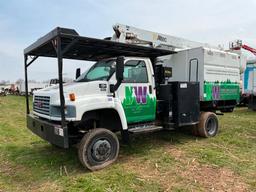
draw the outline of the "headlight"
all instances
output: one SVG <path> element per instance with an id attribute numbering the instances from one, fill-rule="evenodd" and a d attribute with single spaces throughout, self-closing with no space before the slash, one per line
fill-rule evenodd
<path id="1" fill-rule="evenodd" d="M 76 110 L 75 106 L 71 106 L 71 105 L 69 106 L 65 106 L 65 115 L 67 118 L 71 118 L 76 117 Z M 50 109 L 50 116 L 57 117 L 61 117 L 61 112 L 60 108 L 61 110 L 60 106 L 52 106 L 51 104 Z"/>

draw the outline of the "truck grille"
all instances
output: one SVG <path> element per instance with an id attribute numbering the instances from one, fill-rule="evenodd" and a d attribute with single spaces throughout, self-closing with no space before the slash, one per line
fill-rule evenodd
<path id="1" fill-rule="evenodd" d="M 34 98 L 33 109 L 35 112 L 45 115 L 50 115 L 50 97 L 46 96 L 35 96 Z"/>

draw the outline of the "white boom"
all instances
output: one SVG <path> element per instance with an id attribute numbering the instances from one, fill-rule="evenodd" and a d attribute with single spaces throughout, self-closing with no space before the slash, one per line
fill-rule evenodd
<path id="1" fill-rule="evenodd" d="M 121 42 L 131 44 L 137 44 L 144 45 L 156 48 L 160 48 L 165 49 L 177 51 L 187 49 L 199 47 L 203 47 L 219 49 L 218 47 L 214 47 L 209 45 L 210 44 L 196 42 L 182 38 L 163 34 L 149 31 L 126 25 L 121 24 L 117 24 L 113 26 L 115 33 L 111 39 L 113 41 Z"/>

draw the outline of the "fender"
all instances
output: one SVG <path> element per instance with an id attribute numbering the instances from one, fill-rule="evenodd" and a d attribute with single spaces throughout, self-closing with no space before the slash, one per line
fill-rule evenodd
<path id="1" fill-rule="evenodd" d="M 117 98 L 102 96 L 100 96 L 98 97 L 82 99 L 76 103 L 76 106 L 80 106 L 75 108 L 77 108 L 76 121 L 81 121 L 83 114 L 90 111 L 102 109 L 112 109 L 116 110 L 118 114 L 122 125 L 122 129 L 125 130 L 127 130 L 128 129 L 127 122 L 124 110 L 122 105 L 119 99 Z"/>

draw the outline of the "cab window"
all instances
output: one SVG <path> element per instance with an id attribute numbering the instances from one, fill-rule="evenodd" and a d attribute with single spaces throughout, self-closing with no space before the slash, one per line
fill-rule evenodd
<path id="1" fill-rule="evenodd" d="M 126 83 L 146 83 L 148 82 L 148 78 L 146 65 L 144 61 L 140 60 L 129 60 L 131 61 L 127 61 L 124 67 L 124 78 L 123 82 Z"/>

